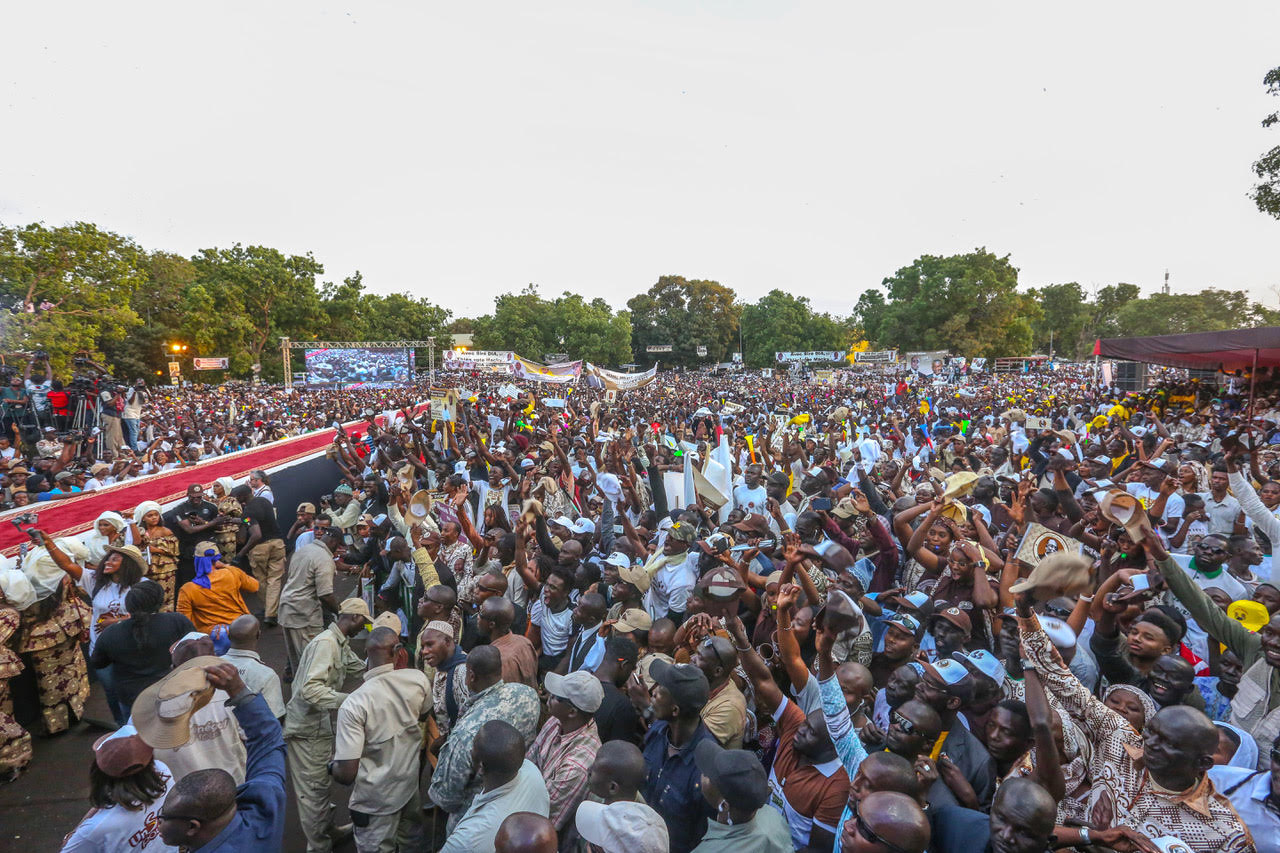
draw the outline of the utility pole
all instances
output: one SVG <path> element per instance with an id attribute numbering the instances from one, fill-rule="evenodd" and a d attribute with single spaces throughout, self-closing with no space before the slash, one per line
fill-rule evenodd
<path id="1" fill-rule="evenodd" d="M 290 337 L 282 337 L 281 341 L 284 382 L 286 388 L 292 388 L 294 383 L 291 368 L 291 360 Z"/>

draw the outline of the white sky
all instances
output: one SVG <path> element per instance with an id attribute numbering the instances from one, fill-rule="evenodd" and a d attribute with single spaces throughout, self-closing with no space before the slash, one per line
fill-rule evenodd
<path id="1" fill-rule="evenodd" d="M 846 315 L 862 292 L 922 253 L 947 254 L 982 246 L 1013 258 L 1024 287 L 1076 279 L 1088 287 L 1129 280 L 1152 292 L 1169 267 L 1175 292 L 1210 286 L 1245 290 L 1273 307 L 1280 303 L 1280 223 L 1260 214 L 1248 197 L 1251 162 L 1280 139 L 1258 123 L 1280 103 L 1264 94 L 1262 75 L 1280 62 L 1280 3 L 804 3 L 477 3 L 274 1 L 248 3 L 9 3 L 0 40 L 0 222 L 88 220 L 156 247 L 186 254 L 239 241 L 316 254 L 333 282 L 360 268 L 372 290 L 422 294 L 464 316 L 488 312 L 496 295 L 536 282 L 546 296 L 570 290 L 620 306 L 663 274 L 717 279 L 751 301 L 775 286 L 810 296 L 818 307 Z"/>

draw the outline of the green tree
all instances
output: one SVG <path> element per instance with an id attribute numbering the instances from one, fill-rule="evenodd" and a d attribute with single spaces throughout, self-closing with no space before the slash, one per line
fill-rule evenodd
<path id="1" fill-rule="evenodd" d="M 864 339 L 878 345 L 884 344 L 881 334 L 881 330 L 888 306 L 884 294 L 874 289 L 868 289 L 862 293 L 854 309 L 853 317 L 854 321 L 861 329 Z"/>
<path id="2" fill-rule="evenodd" d="M 766 367 L 774 364 L 776 351 L 838 350 L 844 351 L 851 342 L 852 334 L 851 324 L 813 310 L 807 297 L 797 297 L 775 288 L 755 303 L 742 306 L 742 323 L 746 365 L 750 367 Z"/>
<path id="3" fill-rule="evenodd" d="M 1121 337 L 1128 337 L 1222 330 L 1253 327 L 1270 322 L 1274 314 L 1252 302 L 1244 292 L 1211 289 L 1189 294 L 1169 294 L 1159 293 L 1129 302 L 1117 312 L 1116 321 Z"/>
<path id="4" fill-rule="evenodd" d="M 1119 283 L 1101 288 L 1089 305 L 1089 314 L 1083 333 L 1084 344 L 1088 347 L 1088 352 L 1092 352 L 1092 344 L 1097 338 L 1117 337 L 1121 336 L 1118 318 L 1121 310 L 1127 305 L 1140 298 L 1140 291 L 1137 285 L 1126 283 Z"/>
<path id="5" fill-rule="evenodd" d="M 882 344 L 905 350 L 947 350 L 972 357 L 992 357 L 1028 354 L 1032 341 L 1032 325 L 1041 311 L 1035 300 L 1017 291 L 1017 271 L 1007 256 L 999 257 L 981 248 L 971 253 L 944 257 L 924 255 L 882 282 L 888 290 L 888 303 L 876 336 Z"/>
<path id="6" fill-rule="evenodd" d="M 543 300 L 534 285 L 528 285 L 522 292 L 497 296 L 494 314 L 474 318 L 472 329 L 475 348 L 485 350 L 510 350 L 527 359 L 538 361 L 547 353 L 562 352 L 574 360 L 583 359 L 610 366 L 629 361 L 632 330 L 628 312 L 614 312 L 603 299 L 587 302 L 580 295 L 567 293 L 554 300 Z"/>
<path id="7" fill-rule="evenodd" d="M 48 351 L 55 374 L 68 375 L 75 354 L 84 351 L 96 360 L 105 358 L 102 346 L 125 339 L 142 321 L 133 307 L 134 294 L 147 281 L 144 252 L 128 238 L 98 229 L 94 224 L 79 222 L 71 225 L 51 228 L 38 223 L 20 227 L 0 227 L 0 298 L 11 310 L 0 319 L 0 345 L 5 351 L 40 350 Z"/>
<path id="8" fill-rule="evenodd" d="M 634 297 L 627 302 L 631 320 L 633 357 L 637 363 L 647 364 L 657 360 L 666 365 L 692 366 L 729 360 L 729 353 L 737 350 L 741 308 L 732 289 L 714 281 L 686 279 L 680 276 L 662 276 L 649 290 Z M 646 353 L 646 346 L 668 344 L 673 347 L 672 352 L 658 355 Z M 697 355 L 697 346 L 707 347 L 707 356 Z"/>
<path id="9" fill-rule="evenodd" d="M 1280 144 L 1263 154 L 1253 165 L 1253 170 L 1259 181 L 1251 194 L 1259 210 L 1280 220 Z M 1264 77 L 1263 82 L 1269 95 L 1280 96 L 1280 66 L 1269 71 Z M 1266 116 L 1261 123 L 1265 129 L 1280 124 L 1280 110 Z"/>
<path id="10" fill-rule="evenodd" d="M 1036 352 L 1048 353 L 1050 348 L 1068 358 L 1075 358 L 1082 347 L 1082 334 L 1089 312 L 1083 290 L 1077 282 L 1053 284 L 1028 292 L 1030 296 L 1039 302 L 1041 314 L 1033 325 L 1033 347 Z"/>
<path id="11" fill-rule="evenodd" d="M 214 346 L 223 350 L 231 359 L 232 372 L 239 376 L 249 376 L 254 363 L 262 363 L 262 378 L 279 382 L 282 376 L 282 363 L 276 346 L 283 335 L 299 340 L 311 337 L 327 320 L 316 284 L 316 277 L 323 273 L 323 266 L 311 255 L 286 255 L 273 248 L 235 244 L 230 249 L 204 249 L 192 259 L 196 269 L 195 285 L 204 288 L 212 300 L 213 312 L 208 315 L 214 324 Z"/>

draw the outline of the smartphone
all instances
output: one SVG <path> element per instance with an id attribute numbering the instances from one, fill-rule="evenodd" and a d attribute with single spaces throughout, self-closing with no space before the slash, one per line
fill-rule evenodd
<path id="1" fill-rule="evenodd" d="M 1149 577 L 1145 574 L 1140 574 L 1132 577 L 1130 583 L 1135 591 L 1141 591 L 1148 590 L 1150 587 Z"/>
<path id="2" fill-rule="evenodd" d="M 832 500 L 828 498 L 815 498 L 810 503 L 810 508 L 816 511 L 830 511 L 833 506 Z"/>

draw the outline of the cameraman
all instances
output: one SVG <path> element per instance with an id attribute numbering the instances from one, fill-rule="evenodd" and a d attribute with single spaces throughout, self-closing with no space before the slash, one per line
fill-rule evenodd
<path id="1" fill-rule="evenodd" d="M 38 425 L 42 427 L 53 426 L 52 411 L 48 396 L 52 388 L 52 371 L 47 352 L 37 350 L 27 364 L 24 373 L 24 382 Z M 33 378 L 33 368 L 40 364 L 44 365 L 44 372 L 37 372 Z"/>
<path id="2" fill-rule="evenodd" d="M 151 396 L 143 379 L 139 378 L 134 385 L 125 392 L 124 399 L 124 406 L 121 417 L 125 442 L 131 450 L 136 450 L 139 436 L 139 427 L 144 405 L 150 402 Z"/>
<path id="3" fill-rule="evenodd" d="M 100 392 L 98 396 L 102 431 L 105 449 L 118 454 L 124 442 L 122 430 L 121 418 L 125 403 L 123 394 L 124 386 L 107 384 Z"/>

